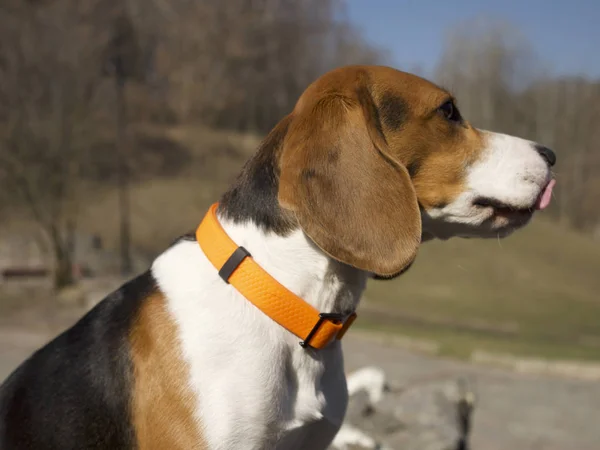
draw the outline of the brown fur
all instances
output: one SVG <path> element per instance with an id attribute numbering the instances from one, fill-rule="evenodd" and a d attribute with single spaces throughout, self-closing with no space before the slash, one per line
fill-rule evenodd
<path id="1" fill-rule="evenodd" d="M 458 124 L 449 123 L 437 110 L 451 95 L 435 85 L 418 77 L 386 67 L 353 66 L 332 71 L 309 86 L 296 105 L 283 143 L 280 164 L 279 202 L 286 209 L 294 212 L 300 225 L 308 236 L 330 256 L 354 266 L 383 276 L 400 272 L 410 264 L 416 255 L 421 237 L 419 204 L 424 209 L 447 204 L 463 191 L 466 166 L 479 157 L 483 146 L 480 134 L 465 121 Z"/>
<path id="2" fill-rule="evenodd" d="M 446 100 L 455 100 L 449 93 L 430 82 L 413 75 L 400 72 L 391 69 L 377 68 L 376 71 L 380 80 L 376 97 L 390 103 L 389 96 L 393 95 L 399 98 L 404 106 L 404 123 L 399 127 L 394 128 L 387 126 L 384 119 L 384 133 L 390 147 L 397 158 L 410 169 L 412 179 L 420 205 L 426 210 L 430 208 L 443 206 L 454 200 L 464 189 L 464 179 L 467 167 L 479 158 L 484 147 L 482 135 L 465 120 L 460 124 L 451 124 L 436 111 Z"/>
<path id="3" fill-rule="evenodd" d="M 134 372 L 134 384 L 132 400 L 132 417 L 139 450 L 162 450 L 166 449 L 199 450 L 206 448 L 194 416 L 195 402 L 195 395 L 188 386 L 189 369 L 181 354 L 181 346 L 178 338 L 176 325 L 166 307 L 166 302 L 161 293 L 154 294 L 145 301 L 130 334 L 130 340 Z"/>

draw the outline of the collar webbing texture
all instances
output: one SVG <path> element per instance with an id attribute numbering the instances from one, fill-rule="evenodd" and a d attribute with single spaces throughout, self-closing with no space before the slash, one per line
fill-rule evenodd
<path id="1" fill-rule="evenodd" d="M 334 314 L 323 314 L 283 286 L 263 269 L 259 265 L 242 247 L 238 247 L 221 226 L 216 215 L 218 204 L 214 203 L 196 230 L 197 241 L 208 259 L 218 271 L 227 273 L 226 281 L 237 289 L 247 300 L 280 325 L 303 340 L 300 345 L 321 349 L 331 342 L 334 338 L 341 339 L 355 318 L 355 312 L 346 317 Z M 235 261 L 233 269 L 231 260 Z"/>

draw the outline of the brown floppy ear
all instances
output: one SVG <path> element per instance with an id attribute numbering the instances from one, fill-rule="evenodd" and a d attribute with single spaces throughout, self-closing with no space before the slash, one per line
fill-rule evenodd
<path id="1" fill-rule="evenodd" d="M 303 231 L 326 253 L 337 260 L 380 276 L 392 276 L 404 270 L 415 258 L 421 238 L 421 220 L 416 194 L 407 170 L 389 153 L 373 100 L 366 88 L 359 88 L 353 98 L 337 94 L 329 94 L 293 113 L 293 117 L 284 141 L 280 164 L 279 202 L 286 209 L 293 211 Z"/>

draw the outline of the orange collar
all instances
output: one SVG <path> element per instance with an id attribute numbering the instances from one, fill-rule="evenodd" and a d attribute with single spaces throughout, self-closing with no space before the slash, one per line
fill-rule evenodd
<path id="1" fill-rule="evenodd" d="M 282 285 L 260 267 L 243 247 L 238 247 L 227 234 L 218 221 L 216 214 L 218 204 L 214 203 L 196 230 L 196 238 L 201 248 L 211 263 L 215 266 L 223 280 L 236 288 L 247 300 L 280 325 L 301 339 L 300 345 L 304 347 L 309 346 L 321 350 L 334 339 L 340 340 L 356 317 L 356 312 L 346 316 L 338 314 L 321 313 Z"/>

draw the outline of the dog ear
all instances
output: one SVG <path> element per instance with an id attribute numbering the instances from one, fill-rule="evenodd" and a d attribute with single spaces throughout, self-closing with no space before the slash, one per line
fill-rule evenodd
<path id="1" fill-rule="evenodd" d="M 421 240 L 421 219 L 416 194 L 407 170 L 390 154 L 382 131 L 377 109 L 367 88 L 359 87 L 353 97 L 330 92 L 294 112 L 283 145 L 280 163 L 279 203 L 284 208 L 293 212 L 304 232 L 326 253 L 337 260 L 380 276 L 390 276 L 399 273 L 414 260 Z"/>

